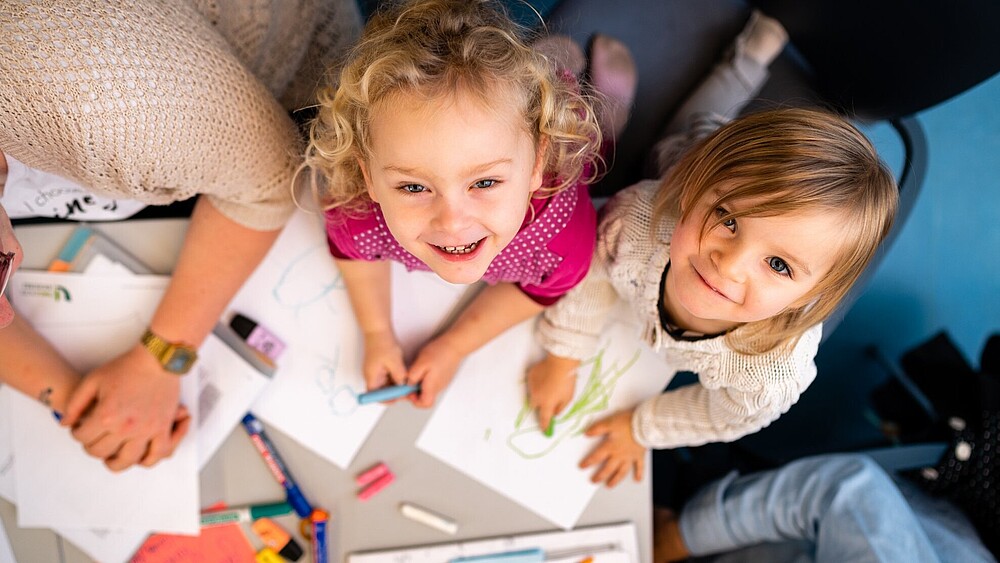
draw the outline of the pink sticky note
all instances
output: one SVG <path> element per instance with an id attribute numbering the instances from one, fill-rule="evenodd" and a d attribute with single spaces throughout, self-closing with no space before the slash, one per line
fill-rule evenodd
<path id="1" fill-rule="evenodd" d="M 238 523 L 229 524 L 202 528 L 200 536 L 187 536 L 164 534 L 152 534 L 131 559 L 131 563 L 177 563 L 191 561 L 197 561 L 201 563 L 244 563 L 254 560 L 256 553 Z"/>

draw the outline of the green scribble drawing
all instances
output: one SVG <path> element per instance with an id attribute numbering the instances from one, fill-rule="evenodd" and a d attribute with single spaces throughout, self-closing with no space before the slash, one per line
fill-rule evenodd
<path id="1" fill-rule="evenodd" d="M 565 438 L 581 434 L 597 415 L 607 409 L 618 380 L 635 364 L 641 354 L 638 348 L 624 365 L 618 366 L 618 359 L 605 368 L 604 363 L 605 346 L 599 353 L 583 365 L 591 365 L 590 374 L 583 389 L 574 403 L 563 413 L 555 418 L 556 436 L 547 438 L 536 422 L 522 428 L 532 411 L 526 401 L 515 420 L 513 432 L 508 436 L 507 444 L 516 454 L 526 459 L 535 459 L 543 457 L 555 449 Z"/>
<path id="2" fill-rule="evenodd" d="M 491 437 L 492 431 L 490 428 L 487 428 L 484 433 L 484 441 L 488 442 Z"/>

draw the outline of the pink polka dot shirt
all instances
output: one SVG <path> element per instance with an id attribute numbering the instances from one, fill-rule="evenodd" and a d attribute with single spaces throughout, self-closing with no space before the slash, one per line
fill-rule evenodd
<path id="1" fill-rule="evenodd" d="M 581 182 L 550 197 L 532 199 L 534 214 L 529 210 L 524 223 L 509 245 L 498 254 L 487 269 L 482 280 L 492 285 L 503 282 L 514 283 L 530 298 L 542 305 L 550 305 L 580 282 L 587 273 L 595 246 L 596 230 L 596 213 L 587 191 L 587 186 Z M 369 261 L 394 260 L 402 263 L 409 270 L 429 270 L 428 266 L 401 246 L 388 230 L 379 206 L 373 203 L 369 214 L 362 217 L 348 216 L 335 209 L 326 212 L 326 228 L 331 254 L 337 258 Z"/>

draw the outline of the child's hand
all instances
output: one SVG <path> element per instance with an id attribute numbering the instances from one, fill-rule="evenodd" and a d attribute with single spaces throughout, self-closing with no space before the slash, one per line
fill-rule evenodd
<path id="1" fill-rule="evenodd" d="M 407 371 L 403 359 L 403 352 L 394 335 L 390 333 L 380 332 L 365 335 L 365 349 L 363 371 L 367 389 L 370 391 L 390 385 L 396 385 L 405 383 L 407 378 Z"/>
<path id="2" fill-rule="evenodd" d="M 430 341 L 420 350 L 409 371 L 408 384 L 415 384 L 420 383 L 421 387 L 419 394 L 410 396 L 411 401 L 416 407 L 427 408 L 432 407 L 439 393 L 447 387 L 465 356 L 455 351 L 454 347 L 448 344 L 444 338 L 439 337 Z"/>
<path id="3" fill-rule="evenodd" d="M 638 444 L 632 436 L 631 423 L 634 408 L 620 411 L 595 423 L 584 434 L 588 436 L 605 436 L 604 440 L 579 464 L 581 469 L 596 465 L 603 465 L 592 478 L 591 482 L 598 483 L 606 481 L 609 487 L 614 487 L 634 469 L 635 482 L 642 480 L 646 448 Z"/>
<path id="4" fill-rule="evenodd" d="M 548 355 L 544 359 L 529 368 L 526 379 L 529 406 L 538 411 L 539 428 L 543 431 L 549 428 L 552 418 L 563 410 L 571 401 L 574 395 L 576 379 L 576 370 L 580 363 L 578 360 L 570 359 L 557 356 Z"/>

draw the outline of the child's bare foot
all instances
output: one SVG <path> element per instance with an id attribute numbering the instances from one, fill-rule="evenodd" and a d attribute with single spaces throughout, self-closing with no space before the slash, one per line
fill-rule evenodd
<path id="1" fill-rule="evenodd" d="M 627 46 L 620 41 L 604 35 L 596 34 L 590 44 L 589 77 L 590 84 L 599 97 L 596 110 L 598 123 L 601 127 L 603 137 L 607 140 L 616 139 L 625 128 L 636 92 L 638 79 L 636 66 Z"/>
<path id="2" fill-rule="evenodd" d="M 680 531 L 678 517 L 672 510 L 654 507 L 653 522 L 654 548 L 654 555 L 653 559 L 655 563 L 663 563 L 677 561 L 682 561 L 688 558 L 690 554 L 683 541 Z"/>
<path id="3" fill-rule="evenodd" d="M 575 77 L 579 77 L 585 69 L 586 59 L 583 50 L 573 39 L 564 35 L 547 35 L 536 40 L 532 45 L 534 49 L 544 55 L 553 64 L 556 69 L 569 71 Z"/>

